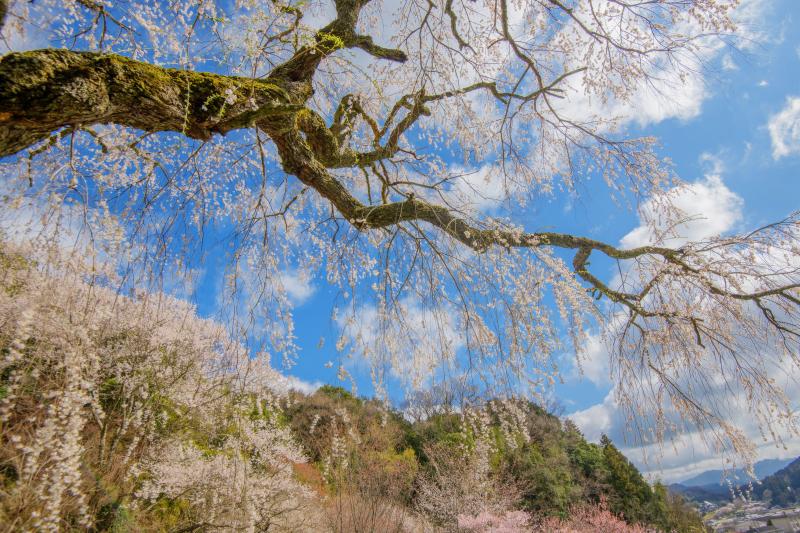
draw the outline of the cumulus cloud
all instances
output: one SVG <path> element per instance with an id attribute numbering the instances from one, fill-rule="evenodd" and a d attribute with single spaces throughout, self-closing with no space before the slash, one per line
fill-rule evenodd
<path id="1" fill-rule="evenodd" d="M 501 172 L 491 165 L 485 165 L 475 170 L 461 170 L 455 167 L 452 172 L 457 176 L 451 180 L 451 187 L 447 192 L 445 197 L 448 202 L 456 206 L 465 206 L 480 212 L 486 212 L 498 207 L 506 196 L 508 191 Z"/>
<path id="2" fill-rule="evenodd" d="M 577 411 L 567 416 L 571 420 L 580 428 L 587 440 L 594 442 L 598 442 L 602 434 L 611 434 L 615 428 L 614 420 L 618 413 L 614 397 L 613 388 L 606 396 L 602 402 L 582 410 Z"/>
<path id="3" fill-rule="evenodd" d="M 659 218 L 664 198 L 646 202 L 640 211 L 640 224 L 620 241 L 623 247 L 634 247 L 660 241 L 672 246 L 679 246 L 689 241 L 705 239 L 732 231 L 742 218 L 743 200 L 725 185 L 721 175 L 725 171 L 721 162 L 715 155 L 703 154 L 700 159 L 710 169 L 705 177 L 667 192 L 668 198 L 684 215 L 683 221 L 664 237 L 668 226 Z M 734 458 L 729 451 L 723 452 L 711 445 L 714 440 L 710 432 L 696 430 L 687 433 L 673 432 L 667 435 L 667 442 L 642 445 L 638 442 L 623 446 L 621 450 L 652 478 L 660 478 L 668 482 L 678 481 L 705 470 L 736 466 L 722 462 Z M 762 430 L 745 397 L 734 388 L 728 388 L 725 379 L 709 382 L 710 387 L 698 399 L 704 404 L 718 406 L 722 417 L 758 445 L 754 459 L 786 457 L 800 453 L 800 438 L 780 434 L 780 423 L 774 428 L 783 441 L 778 448 L 775 442 L 764 442 Z M 601 402 L 568 415 L 590 440 L 598 440 L 601 434 L 608 434 L 616 443 L 623 444 L 632 426 L 615 400 L 615 391 L 613 387 Z M 798 367 L 774 354 L 760 353 L 759 360 L 765 362 L 763 369 L 769 377 L 776 379 L 789 398 L 800 398 L 800 387 L 795 378 Z M 588 337 L 585 347 L 584 375 L 594 383 L 608 385 L 609 359 L 601 341 L 602 335 Z M 792 265 L 781 267 L 787 259 L 776 249 L 776 256 L 757 259 L 787 271 Z M 800 409 L 796 399 L 790 409 Z"/>
<path id="4" fill-rule="evenodd" d="M 625 99 L 590 94 L 585 89 L 594 74 L 588 71 L 582 72 L 567 79 L 563 86 L 566 90 L 565 98 L 555 103 L 556 108 L 564 117 L 578 121 L 613 120 L 607 125 L 611 129 L 633 123 L 642 126 L 658 123 L 670 119 L 689 120 L 699 115 L 704 101 L 709 95 L 702 73 L 702 63 L 715 57 L 721 47 L 719 43 L 713 42 L 704 47 L 698 56 L 687 55 L 678 61 L 655 65 L 651 68 L 647 78 L 639 80 Z M 687 72 L 693 73 L 687 77 Z"/>
<path id="5" fill-rule="evenodd" d="M 597 442 L 603 434 L 608 435 L 635 464 L 652 478 L 672 482 L 681 480 L 706 470 L 744 467 L 743 458 L 735 456 L 730 449 L 720 449 L 711 428 L 699 428 L 688 431 L 669 431 L 665 436 L 665 442 L 650 442 L 632 441 L 631 421 L 626 418 L 626 411 L 617 404 L 616 388 L 612 387 L 601 402 L 567 415 L 582 431 L 588 440 Z M 755 444 L 753 461 L 770 458 L 788 458 L 800 455 L 800 438 L 782 425 L 781 415 L 773 415 L 771 429 L 761 426 L 751 408 L 746 394 L 732 386 L 720 375 L 720 379 L 713 381 L 712 386 L 696 398 L 703 404 L 718 406 L 721 416 Z M 800 409 L 800 382 L 797 378 L 797 364 L 791 359 L 763 353 L 762 359 L 773 361 L 764 368 L 765 377 L 775 380 L 776 385 L 780 386 L 791 401 L 790 408 L 796 414 Z M 642 424 L 646 427 L 649 423 L 643 419 Z M 677 414 L 673 413 L 672 418 L 677 421 Z M 764 435 L 771 435 L 770 440 Z"/>
<path id="6" fill-rule="evenodd" d="M 663 443 L 655 443 L 639 446 L 625 440 L 628 425 L 614 399 L 614 392 L 612 389 L 602 402 L 567 415 L 580 429 L 589 441 L 598 442 L 602 434 L 608 435 L 628 458 L 632 460 L 641 471 L 653 479 L 660 479 L 668 483 L 680 481 L 710 469 L 723 469 L 745 466 L 727 461 L 735 458 L 725 456 L 708 444 L 711 440 L 710 435 L 699 431 L 673 436 L 673 440 Z M 784 443 L 763 442 L 756 448 L 754 460 L 773 458 L 792 458 L 800 455 L 800 438 L 783 435 Z M 750 438 L 761 440 L 761 434 L 746 409 L 741 408 L 739 417 L 730 421 L 743 429 Z M 738 399 L 732 398 L 729 400 L 738 405 Z"/>
<path id="7" fill-rule="evenodd" d="M 727 187 L 718 173 L 710 173 L 700 180 L 682 185 L 665 193 L 670 197 L 647 200 L 642 206 L 639 213 L 640 225 L 624 236 L 620 242 L 622 247 L 631 248 L 654 243 L 658 241 L 667 246 L 680 246 L 688 242 L 700 240 L 719 235 L 731 230 L 742 218 L 742 199 Z M 660 207 L 667 198 L 683 215 L 682 222 L 674 226 L 667 226 L 667 217 L 663 216 Z"/>
<path id="8" fill-rule="evenodd" d="M 301 379 L 295 376 L 287 375 L 278 375 L 277 380 L 273 388 L 278 391 L 283 392 L 287 392 L 291 390 L 297 391 L 307 395 L 312 394 L 324 384 L 319 381 L 309 382 Z"/>
<path id="9" fill-rule="evenodd" d="M 580 120 L 615 118 L 619 127 L 632 123 L 641 126 L 656 124 L 669 119 L 689 120 L 700 115 L 704 101 L 712 95 L 703 73 L 705 64 L 720 60 L 723 70 L 737 70 L 738 66 L 730 55 L 725 52 L 727 46 L 719 39 L 712 37 L 696 41 L 698 49 L 689 54 L 678 54 L 675 60 L 655 63 L 649 70 L 647 79 L 640 79 L 625 102 L 612 97 L 606 100 L 588 95 L 584 90 L 586 76 L 593 76 L 588 71 L 569 79 L 566 98 L 557 104 L 567 117 Z M 742 0 L 731 16 L 738 26 L 737 33 L 741 38 L 737 45 L 740 49 L 749 49 L 772 38 L 771 34 L 763 29 L 763 21 L 767 11 L 771 9 L 770 3 L 763 0 Z M 698 32 L 699 28 L 683 28 L 686 33 Z M 594 44 L 588 41 L 586 46 Z"/>
<path id="10" fill-rule="evenodd" d="M 585 378 L 599 387 L 607 387 L 610 383 L 609 355 L 606 346 L 602 338 L 599 334 L 589 334 L 577 358 L 579 367 L 576 367 L 576 373 Z"/>
<path id="11" fill-rule="evenodd" d="M 652 479 L 660 479 L 668 483 L 682 480 L 707 470 L 740 467 L 745 465 L 726 462 L 737 458 L 723 454 L 708 443 L 712 442 L 711 433 L 696 431 L 671 436 L 671 440 L 663 443 L 654 442 L 642 445 L 628 441 L 630 421 L 626 420 L 615 400 L 613 388 L 601 402 L 565 416 L 578 426 L 589 441 L 598 442 L 602 434 L 607 435 L 620 447 L 621 451 Z M 800 437 L 784 434 L 779 436 L 783 439 L 783 443 L 765 442 L 757 425 L 740 396 L 728 390 L 718 401 L 728 402 L 732 407 L 729 422 L 742 429 L 748 437 L 761 442 L 756 449 L 754 460 L 795 457 L 800 455 Z M 797 392 L 796 387 L 789 392 Z"/>
<path id="12" fill-rule="evenodd" d="M 315 289 L 307 275 L 296 271 L 285 271 L 280 274 L 280 283 L 288 296 L 294 304 L 298 305 L 303 303 L 309 299 L 314 293 Z"/>
<path id="13" fill-rule="evenodd" d="M 773 158 L 777 160 L 782 157 L 800 154 L 800 97 L 788 97 L 784 108 L 776 114 L 771 116 L 768 123 L 768 127 L 771 138 L 773 153 Z"/>

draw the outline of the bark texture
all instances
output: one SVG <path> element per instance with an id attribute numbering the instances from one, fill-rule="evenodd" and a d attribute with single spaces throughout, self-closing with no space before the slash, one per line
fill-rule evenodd
<path id="1" fill-rule="evenodd" d="M 0 32 L 3 29 L 8 9 L 8 0 L 0 0 Z"/>
<path id="2" fill-rule="evenodd" d="M 163 68 L 116 55 L 64 50 L 46 49 L 5 55 L 0 62 L 0 156 L 14 154 L 43 139 L 59 128 L 114 123 L 150 132 L 171 131 L 182 133 L 192 138 L 207 139 L 216 133 L 224 134 L 232 130 L 252 126 L 256 120 L 279 116 L 287 117 L 302 108 L 309 91 L 305 84 L 223 76 L 214 74 Z"/>

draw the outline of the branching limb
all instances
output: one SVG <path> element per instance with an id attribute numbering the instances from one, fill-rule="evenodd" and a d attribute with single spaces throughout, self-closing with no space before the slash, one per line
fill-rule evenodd
<path id="1" fill-rule="evenodd" d="M 64 127 L 114 123 L 150 132 L 167 131 L 180 132 L 191 138 L 208 139 L 215 133 L 223 134 L 269 117 L 287 117 L 303 107 L 295 103 L 307 97 L 296 85 L 158 67 L 112 54 L 49 49 L 6 55 L 0 61 L 0 156 L 11 155 L 47 137 L 54 131 Z"/>
<path id="2" fill-rule="evenodd" d="M 764 298 L 775 297 L 796 306 L 800 300 L 790 292 L 800 288 L 800 284 L 793 283 L 752 291 L 731 291 L 713 278 L 690 264 L 692 257 L 700 257 L 702 253 L 690 248 L 676 249 L 658 246 L 643 246 L 630 249 L 623 249 L 589 238 L 553 232 L 540 232 L 528 233 L 516 230 L 482 227 L 453 213 L 449 208 L 412 196 L 405 200 L 377 205 L 365 205 L 349 192 L 315 157 L 314 150 L 296 134 L 274 131 L 268 132 L 276 142 L 285 170 L 298 176 L 300 180 L 328 199 L 341 215 L 356 227 L 363 230 L 385 228 L 407 222 L 425 222 L 480 253 L 494 246 L 506 248 L 533 248 L 550 247 L 576 250 L 573 262 L 574 272 L 596 291 L 628 309 L 633 317 L 688 321 L 696 334 L 698 343 L 702 345 L 701 330 L 701 317 L 672 310 L 649 309 L 644 300 L 659 280 L 659 274 L 637 294 L 612 289 L 588 270 L 588 261 L 591 253 L 596 250 L 615 260 L 630 260 L 659 259 L 700 287 L 708 294 L 735 300 L 749 300 L 762 307 Z M 764 312 L 771 323 L 775 324 L 774 315 Z"/>
<path id="3" fill-rule="evenodd" d="M 452 5 L 454 0 L 446 0 L 444 11 L 448 16 L 450 20 L 451 32 L 453 36 L 456 40 L 461 49 L 467 48 L 465 49 L 473 50 L 471 46 L 466 42 L 460 34 L 457 28 L 457 17 L 454 11 Z"/>
<path id="4" fill-rule="evenodd" d="M 361 10 L 370 0 L 336 0 L 337 18 L 316 33 L 313 43 L 303 46 L 288 60 L 274 69 L 270 74 L 269 78 L 275 80 L 283 79 L 288 81 L 310 83 L 321 61 L 336 51 L 343 48 L 359 48 L 377 58 L 400 62 L 406 61 L 407 57 L 403 51 L 395 49 L 386 48 L 375 44 L 370 36 L 360 35 L 356 32 L 356 25 Z"/>
<path id="5" fill-rule="evenodd" d="M 487 91 L 506 107 L 515 101 L 522 104 L 533 102 L 543 95 L 560 96 L 560 90 L 557 86 L 568 77 L 585 70 L 584 67 L 563 73 L 544 87 L 526 94 L 521 94 L 514 91 L 503 91 L 499 89 L 496 82 L 478 82 L 462 88 L 435 94 L 427 94 L 423 91 L 401 97 L 390 110 L 382 127 L 370 116 L 366 113 L 355 96 L 348 94 L 341 101 L 335 113 L 330 128 L 326 128 L 323 119 L 306 120 L 306 116 L 314 113 L 310 111 L 299 124 L 303 133 L 314 139 L 312 143 L 317 159 L 330 168 L 343 168 L 357 166 L 368 166 L 382 160 L 393 157 L 400 149 L 400 139 L 423 116 L 429 116 L 431 112 L 427 104 L 478 91 Z M 367 152 L 357 152 L 345 146 L 346 136 L 358 117 L 362 118 L 372 130 L 374 150 Z M 395 121 L 404 109 L 408 111 L 395 126 Z"/>

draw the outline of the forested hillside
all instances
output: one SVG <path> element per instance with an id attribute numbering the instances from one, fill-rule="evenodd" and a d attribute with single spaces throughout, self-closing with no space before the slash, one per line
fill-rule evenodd
<path id="1" fill-rule="evenodd" d="M 102 277 L 71 260 L 46 273 L 27 254 L 8 246 L 0 248 L 0 424 L 0 530 L 5 531 L 295 531 L 586 531 L 702 530 L 698 516 L 659 484 L 652 488 L 607 438 L 599 445 L 588 443 L 572 423 L 564 423 L 527 400 L 493 400 L 452 412 L 440 412 L 412 423 L 380 402 L 356 398 L 342 388 L 325 386 L 309 396 L 285 390 L 285 379 L 262 357 L 252 358 L 244 347 L 230 339 L 219 324 L 198 318 L 187 303 L 159 295 L 123 296 L 103 286 Z"/>
<path id="2" fill-rule="evenodd" d="M 775 505 L 784 507 L 793 504 L 800 503 L 800 457 L 787 466 L 771 475 L 764 478 L 760 483 L 752 485 L 752 497 L 755 499 L 763 500 Z M 747 492 L 750 487 L 746 486 L 741 488 L 742 492 Z"/>
<path id="3" fill-rule="evenodd" d="M 670 490 L 690 500 L 700 503 L 705 501 L 717 504 L 727 503 L 736 498 L 742 498 L 752 500 L 760 500 L 772 506 L 785 507 L 800 503 L 800 457 L 780 470 L 760 479 L 743 483 L 735 483 L 731 480 L 725 484 L 718 484 L 690 487 L 680 484 L 674 484 L 670 486 Z M 730 478 L 741 480 L 742 476 Z"/>
<path id="4" fill-rule="evenodd" d="M 490 474 L 487 486 L 482 489 L 484 499 L 495 497 L 535 516 L 569 517 L 571 510 L 584 504 L 604 501 L 612 512 L 631 523 L 640 523 L 663 530 L 702 531 L 699 516 L 678 497 L 671 495 L 661 483 L 651 487 L 612 442 L 604 437 L 601 444 L 588 443 L 573 423 L 562 421 L 534 404 L 524 401 L 488 402 L 483 408 L 467 414 L 449 413 L 431 416 L 413 424 L 395 412 L 386 412 L 378 402 L 356 398 L 342 388 L 325 386 L 309 397 L 294 392 L 285 413 L 290 425 L 311 458 L 334 488 L 344 485 L 370 497 L 383 492 L 404 505 L 418 508 L 431 517 L 451 517 L 454 522 L 473 508 L 474 473 L 484 470 Z M 345 469 L 337 470 L 329 459 L 337 454 Z M 485 452 L 486 461 L 483 465 L 479 452 Z"/>

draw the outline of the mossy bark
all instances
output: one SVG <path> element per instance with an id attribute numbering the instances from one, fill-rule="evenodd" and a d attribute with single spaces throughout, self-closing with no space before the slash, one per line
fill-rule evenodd
<path id="1" fill-rule="evenodd" d="M 46 137 L 59 128 L 114 123 L 150 132 L 175 131 L 193 138 L 208 139 L 214 134 L 250 126 L 256 121 L 275 116 L 290 116 L 302 108 L 310 93 L 310 84 L 243 78 L 159 67 L 112 54 L 46 49 L 35 51 L 9 54 L 0 59 L 0 156 L 11 155 Z"/>

